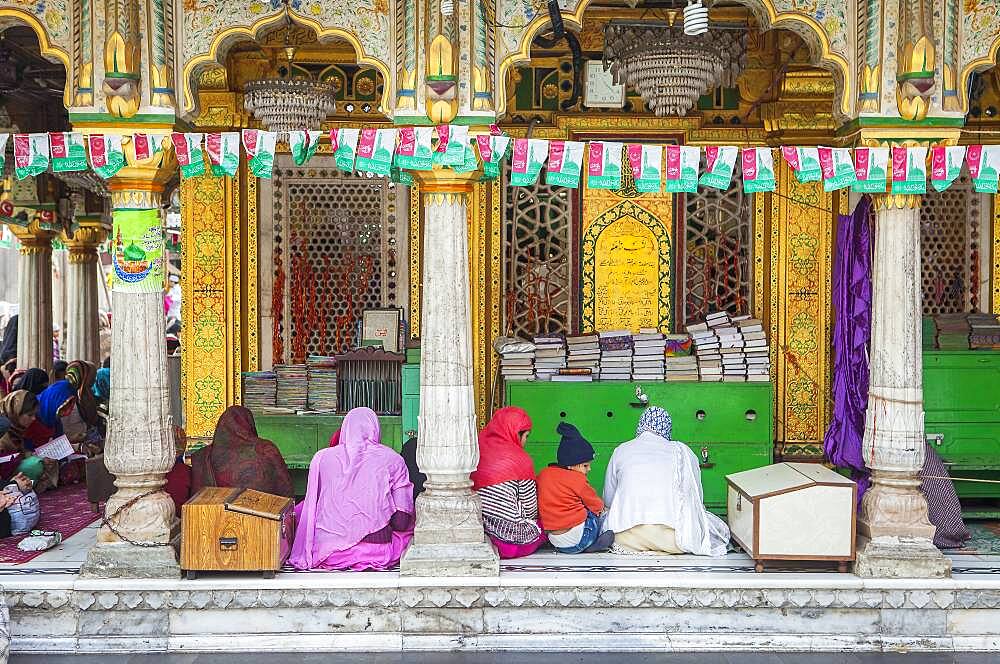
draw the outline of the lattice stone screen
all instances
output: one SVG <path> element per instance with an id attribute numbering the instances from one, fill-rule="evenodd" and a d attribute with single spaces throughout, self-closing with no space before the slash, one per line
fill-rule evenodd
<path id="1" fill-rule="evenodd" d="M 701 186 L 696 194 L 686 194 L 685 211 L 685 257 L 683 263 L 682 288 L 684 323 L 696 322 L 712 311 L 726 311 L 732 314 L 743 314 L 751 311 L 750 295 L 753 277 L 752 268 L 752 228 L 751 197 L 743 193 L 740 183 L 734 179 L 735 185 L 725 192 Z"/>
<path id="2" fill-rule="evenodd" d="M 405 206 L 405 190 L 384 178 L 371 178 L 340 173 L 329 158 L 318 158 L 308 167 L 295 167 L 285 155 L 279 162 L 270 186 L 261 193 L 270 196 L 272 214 L 271 271 L 271 328 L 272 346 L 273 363 L 302 361 L 309 354 L 332 354 L 344 352 L 357 342 L 357 324 L 364 309 L 401 305 L 407 290 L 400 264 L 405 261 L 406 215 L 398 213 L 401 200 Z"/>
<path id="3" fill-rule="evenodd" d="M 504 334 L 527 337 L 542 333 L 570 333 L 572 324 L 572 313 L 575 294 L 571 287 L 571 262 L 574 256 L 571 196 L 572 190 L 545 185 L 541 180 L 533 187 L 509 187 L 505 173 L 502 189 L 504 199 L 504 227 L 503 250 Z"/>
<path id="4" fill-rule="evenodd" d="M 975 193 L 968 175 L 963 175 L 947 191 L 939 192 L 930 191 L 922 198 L 921 213 L 921 235 L 923 310 L 925 315 L 956 313 L 981 310 L 981 259 L 984 211 L 989 207 L 986 195 Z"/>

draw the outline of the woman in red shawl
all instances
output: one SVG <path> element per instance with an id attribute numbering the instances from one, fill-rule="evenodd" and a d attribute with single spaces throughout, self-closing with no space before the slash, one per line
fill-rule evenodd
<path id="1" fill-rule="evenodd" d="M 518 558 L 535 552 L 546 539 L 539 523 L 534 464 L 523 448 L 533 424 L 524 409 L 516 407 L 505 407 L 495 412 L 490 422 L 479 434 L 480 461 L 476 471 L 471 476 L 473 487 L 481 497 L 485 531 L 498 550 L 501 558 Z"/>
<path id="2" fill-rule="evenodd" d="M 207 486 L 230 487 L 244 487 L 272 494 L 291 497 L 294 493 L 291 475 L 283 458 L 273 442 L 258 437 L 251 411 L 241 406 L 229 406 L 217 422 L 212 444 L 199 450 L 192 455 L 192 495 Z"/>

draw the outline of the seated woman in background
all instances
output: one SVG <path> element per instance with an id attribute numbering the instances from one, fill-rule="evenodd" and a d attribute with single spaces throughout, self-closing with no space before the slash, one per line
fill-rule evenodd
<path id="1" fill-rule="evenodd" d="M 86 441 L 87 428 L 80 418 L 77 409 L 77 392 L 67 379 L 51 383 L 38 397 L 39 408 L 35 424 L 29 429 L 28 434 L 36 447 L 43 444 L 52 438 L 65 435 L 76 453 L 86 453 Z M 82 459 L 58 461 L 54 466 L 50 460 L 46 460 L 46 474 L 39 486 L 40 488 L 62 484 L 70 484 L 81 481 L 85 474 L 85 467 Z"/>
<path id="2" fill-rule="evenodd" d="M 30 368 L 19 376 L 12 377 L 12 390 L 26 390 L 37 396 L 49 386 L 49 377 L 48 373 L 41 369 L 37 368 Z"/>
<path id="3" fill-rule="evenodd" d="M 527 556 L 536 551 L 546 539 L 539 522 L 537 491 L 533 461 L 523 448 L 533 425 L 528 414 L 521 408 L 511 406 L 497 410 L 488 424 L 479 434 L 480 462 L 471 476 L 473 487 L 481 498 L 485 533 L 496 546 L 501 558 L 507 559 Z"/>
<path id="4" fill-rule="evenodd" d="M 636 438 L 617 447 L 607 467 L 603 501 L 609 506 L 603 529 L 615 532 L 613 553 L 649 552 L 664 553 L 688 553 L 718 557 L 725 555 L 730 535 L 728 527 L 721 519 L 705 510 L 698 462 L 694 453 L 683 443 L 671 440 L 672 422 L 668 413 L 660 407 L 649 407 L 641 416 L 636 432 Z"/>
<path id="5" fill-rule="evenodd" d="M 26 431 L 34 421 L 38 408 L 37 398 L 30 392 L 23 390 L 17 390 L 7 395 L 0 403 L 0 413 L 9 424 L 0 436 L 0 454 L 8 454 L 25 451 L 25 444 L 24 435 Z M 29 443 L 26 451 L 30 451 L 35 448 Z"/>
<path id="6" fill-rule="evenodd" d="M 340 431 L 339 444 L 318 451 L 311 460 L 306 497 L 299 506 L 300 518 L 289 562 L 297 569 L 386 570 L 398 564 L 413 536 L 414 514 L 412 487 L 404 461 L 396 452 L 381 444 L 378 416 L 369 408 L 355 408 L 346 415 Z"/>
<path id="7" fill-rule="evenodd" d="M 102 430 L 102 435 L 106 436 L 107 430 L 107 422 L 110 410 L 110 368 L 106 367 L 102 367 L 96 371 L 93 389 L 92 387 L 96 403 L 98 420 L 98 428 Z"/>
<path id="8" fill-rule="evenodd" d="M 207 486 L 226 487 L 242 487 L 277 495 L 292 497 L 294 493 L 291 476 L 286 463 L 274 443 L 258 436 L 251 411 L 241 406 L 231 406 L 219 417 L 212 444 L 199 450 L 192 455 L 192 468 L 191 491 L 192 495 Z"/>
<path id="9" fill-rule="evenodd" d="M 104 429 L 99 427 L 100 419 L 98 413 L 97 401 L 93 393 L 93 388 L 96 376 L 96 366 L 90 362 L 82 361 L 75 361 L 69 364 L 66 374 L 67 380 L 76 391 L 76 406 L 71 414 L 62 418 L 64 430 L 68 431 L 72 428 L 83 428 L 83 435 L 80 444 L 80 451 L 91 457 L 102 452 L 104 439 Z M 68 436 L 72 442 L 74 437 Z"/>
<path id="10" fill-rule="evenodd" d="M 424 484 L 426 480 L 426 475 L 420 471 L 417 462 L 417 437 L 410 437 L 403 445 L 400 453 L 406 464 L 408 471 L 410 480 L 414 487 L 413 494 L 415 500 L 418 495 L 424 491 Z"/>

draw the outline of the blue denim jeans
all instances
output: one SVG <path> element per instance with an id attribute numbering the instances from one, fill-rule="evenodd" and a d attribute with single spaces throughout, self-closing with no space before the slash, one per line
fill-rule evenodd
<path id="1" fill-rule="evenodd" d="M 582 552 L 587 548 L 593 544 L 600 534 L 600 520 L 598 516 L 588 510 L 586 519 L 584 523 L 584 528 L 581 540 L 577 545 L 565 548 L 554 547 L 558 552 L 568 554 L 574 554 Z"/>

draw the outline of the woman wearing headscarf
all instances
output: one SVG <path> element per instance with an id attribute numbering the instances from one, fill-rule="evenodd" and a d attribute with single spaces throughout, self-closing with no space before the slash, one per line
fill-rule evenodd
<path id="1" fill-rule="evenodd" d="M 244 487 L 272 494 L 291 497 L 294 493 L 291 475 L 283 458 L 274 443 L 258 436 L 251 410 L 241 406 L 229 406 L 218 421 L 212 443 L 192 454 L 192 495 L 207 486 L 226 487 Z"/>
<path id="2" fill-rule="evenodd" d="M 387 570 L 397 565 L 413 537 L 414 511 L 412 489 L 405 463 L 398 454 L 381 443 L 378 416 L 369 408 L 355 408 L 347 414 L 342 425 L 339 445 L 318 451 L 311 461 L 306 495 L 299 508 L 300 517 L 289 562 L 298 570 L 314 569 Z"/>
<path id="3" fill-rule="evenodd" d="M 81 450 L 89 456 L 99 454 L 103 447 L 105 432 L 104 420 L 99 416 L 97 402 L 93 390 L 96 374 L 96 367 L 93 363 L 78 360 L 68 364 L 65 378 L 76 391 L 75 408 L 67 415 L 62 418 L 64 429 L 72 442 L 79 442 Z M 69 432 L 74 431 L 78 438 L 82 429 L 82 439 L 78 441 Z"/>
<path id="4" fill-rule="evenodd" d="M 698 462 L 694 453 L 683 443 L 672 440 L 672 422 L 668 413 L 660 407 L 649 407 L 642 415 L 636 430 L 636 438 L 617 447 L 610 460 L 605 478 L 604 501 L 609 507 L 603 530 L 615 532 L 613 552 L 626 553 L 643 552 L 670 553 L 688 553 L 718 557 L 725 555 L 730 535 L 728 527 L 721 519 L 705 510 Z"/>
<path id="5" fill-rule="evenodd" d="M 480 462 L 471 476 L 473 487 L 478 493 L 482 503 L 483 517 L 486 534 L 496 546 L 502 559 L 523 557 L 535 552 L 546 539 L 539 522 L 534 463 L 523 448 L 532 427 L 531 419 L 523 409 L 510 406 L 496 411 L 488 424 L 479 434 Z"/>
<path id="6" fill-rule="evenodd" d="M 102 367 L 96 371 L 93 388 L 93 392 L 96 402 L 99 424 L 106 434 L 107 424 L 110 408 L 110 394 L 111 388 L 109 367 Z"/>
<path id="7" fill-rule="evenodd" d="M 68 380 L 61 380 L 54 383 L 41 392 L 38 396 L 39 407 L 38 412 L 38 419 L 53 432 L 52 435 L 57 436 L 64 434 L 63 418 L 69 416 L 76 405 L 77 393 Z M 72 442 L 74 437 L 68 436 Z M 74 434 L 79 433 L 74 430 Z"/>
<path id="8" fill-rule="evenodd" d="M 28 449 L 33 451 L 34 447 L 31 441 L 25 438 L 27 431 L 35 421 L 38 408 L 37 398 L 31 393 L 25 390 L 16 390 L 5 397 L 0 404 L 0 414 L 10 423 L 4 435 L 11 447 L 20 450 L 26 441 Z"/>
<path id="9" fill-rule="evenodd" d="M 8 321 L 4 331 L 2 342 L 0 345 L 0 365 L 5 365 L 12 359 L 16 359 L 17 355 L 18 325 L 18 316 L 14 315 Z"/>
<path id="10" fill-rule="evenodd" d="M 49 374 L 40 368 L 30 368 L 23 374 L 17 382 L 12 384 L 13 390 L 26 390 L 37 396 L 49 386 Z"/>

